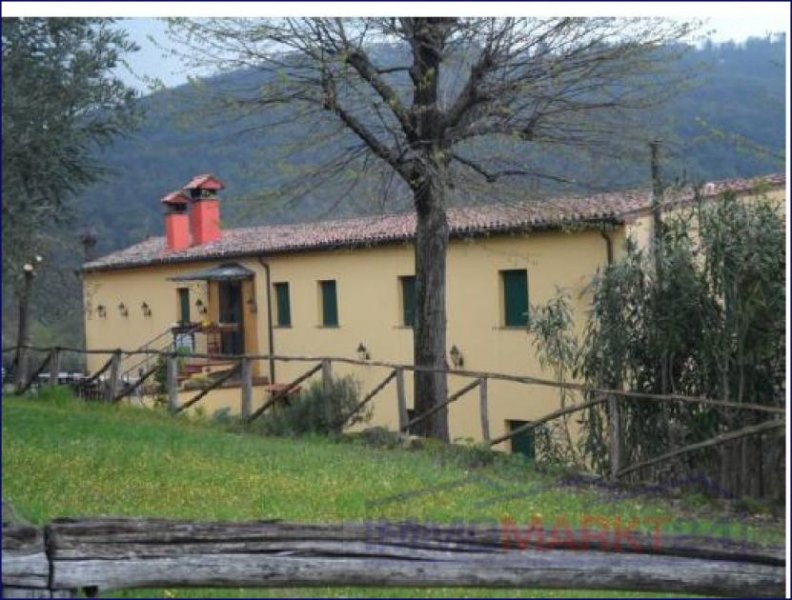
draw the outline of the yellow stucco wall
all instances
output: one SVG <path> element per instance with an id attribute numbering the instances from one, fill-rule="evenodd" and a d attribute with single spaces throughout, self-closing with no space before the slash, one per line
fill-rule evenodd
<path id="1" fill-rule="evenodd" d="M 530 304 L 540 304 L 551 298 L 559 286 L 571 292 L 577 314 L 583 316 L 588 299 L 578 297 L 593 274 L 606 260 L 605 241 L 597 231 L 553 232 L 451 242 L 448 258 L 448 348 L 455 344 L 464 354 L 464 369 L 545 376 L 535 357 L 530 338 L 523 328 L 504 328 L 500 270 L 527 268 Z M 401 292 L 399 277 L 414 274 L 412 245 L 397 246 L 295 254 L 270 257 L 271 282 L 289 282 L 292 326 L 274 329 L 275 354 L 282 355 L 357 357 L 358 344 L 365 344 L 373 360 L 412 363 L 412 329 L 401 326 Z M 89 273 L 84 276 L 85 301 L 93 307 L 86 318 L 87 348 L 137 348 L 166 329 L 178 319 L 177 287 L 191 288 L 191 319 L 198 322 L 214 313 L 205 282 L 168 282 L 171 277 L 223 262 L 206 262 Z M 493 381 L 489 385 L 490 426 L 493 437 L 505 431 L 507 419 L 532 420 L 558 407 L 557 395 L 552 389 Z M 265 270 L 255 258 L 235 261 L 254 271 L 255 313 L 246 310 L 245 317 L 257 333 L 258 353 L 267 353 Z M 450 406 L 451 437 L 480 439 L 481 432 L 477 393 L 472 393 Z M 321 328 L 319 280 L 337 280 L 339 327 Z M 373 402 L 375 423 L 395 428 L 397 419 L 395 386 L 392 382 Z M 334 364 L 334 375 L 352 374 L 361 381 L 363 394 L 389 373 L 387 369 Z M 288 382 L 310 367 L 311 363 L 276 363 L 276 381 Z M 208 412 L 227 405 L 235 412 L 239 410 L 238 389 L 206 402 Z M 448 387 L 454 392 L 470 380 L 451 376 Z M 89 370 L 96 370 L 107 357 L 94 355 L 89 358 Z M 210 305 L 209 315 L 198 314 L 195 299 Z M 406 375 L 408 406 L 412 407 L 412 376 Z M 129 317 L 122 317 L 116 307 L 122 301 L 129 307 Z M 145 300 L 153 314 L 144 318 L 140 305 Z M 96 308 L 100 303 L 107 307 L 106 317 L 98 318 Z M 262 360 L 258 372 L 267 374 L 267 365 Z"/>
<path id="2" fill-rule="evenodd" d="M 626 233 L 634 239 L 640 248 L 649 248 L 652 232 L 652 219 L 651 214 L 644 213 L 633 218 L 626 226 Z M 760 194 L 743 194 L 738 196 L 742 201 L 753 202 L 766 202 L 778 209 L 782 218 L 786 213 L 785 190 L 781 189 L 771 189 L 764 193 Z M 688 214 L 690 207 L 678 209 L 664 212 L 665 215 L 672 215 L 676 213 Z M 697 231 L 697 223 L 695 219 L 689 223 L 689 226 L 694 232 Z"/>

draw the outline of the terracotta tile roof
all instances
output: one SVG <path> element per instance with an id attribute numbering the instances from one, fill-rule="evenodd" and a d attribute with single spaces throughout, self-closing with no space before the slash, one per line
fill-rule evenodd
<path id="1" fill-rule="evenodd" d="M 300 224 L 238 228 L 222 231 L 220 240 L 178 251 L 167 251 L 164 237 L 153 238 L 87 263 L 83 267 L 84 271 L 110 270 L 140 266 L 257 255 L 262 256 L 313 250 L 357 247 L 410 241 L 415 235 L 415 215 L 407 213 Z M 642 189 L 624 192 L 506 204 L 488 204 L 449 208 L 448 215 L 451 238 L 486 234 L 558 228 L 567 225 L 603 222 L 620 223 L 649 210 L 651 198 L 649 190 Z M 708 183 L 703 190 L 705 197 L 714 198 L 726 191 L 747 192 L 762 186 L 785 186 L 785 175 L 777 174 L 753 179 L 734 179 Z M 675 195 L 668 205 L 676 205 L 691 201 L 693 197 L 692 189 L 685 189 Z"/>

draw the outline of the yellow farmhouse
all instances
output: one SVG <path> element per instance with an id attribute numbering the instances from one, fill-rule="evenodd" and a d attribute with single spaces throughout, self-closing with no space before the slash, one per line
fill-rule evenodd
<path id="1" fill-rule="evenodd" d="M 293 225 L 221 229 L 218 192 L 223 184 L 210 174 L 196 177 L 181 190 L 164 196 L 166 236 L 150 239 L 83 265 L 86 345 L 89 350 L 186 347 L 197 353 L 364 358 L 395 363 L 412 363 L 413 215 L 402 214 Z M 541 370 L 525 327 L 529 305 L 547 302 L 561 287 L 570 292 L 581 329 L 590 299 L 583 291 L 595 273 L 622 252 L 628 235 L 645 244 L 650 237 L 650 191 L 638 191 L 545 201 L 452 208 L 448 214 L 451 236 L 447 269 L 448 364 L 470 370 L 549 377 Z M 490 380 L 488 392 L 491 437 L 559 408 L 555 389 Z M 253 409 L 263 404 L 275 383 L 290 382 L 310 366 L 309 362 L 255 362 Z M 706 199 L 716 199 L 729 189 L 746 198 L 758 194 L 783 199 L 785 180 L 783 174 L 748 180 L 711 182 L 702 188 Z M 478 396 L 469 393 L 448 408 L 451 438 L 482 439 Z M 396 393 L 392 384 L 374 398 L 372 424 L 396 429 L 398 421 Z M 389 373 L 382 367 L 334 364 L 334 375 L 353 374 L 366 393 Z M 239 386 L 214 390 L 200 403 L 208 414 L 223 407 L 240 412 Z M 216 361 L 204 360 L 187 365 L 188 374 L 229 366 Z M 141 357 L 125 358 L 121 371 L 135 376 Z M 677 193 L 668 208 L 691 201 L 691 190 Z M 94 373 L 108 357 L 91 354 L 87 368 Z M 471 380 L 450 376 L 449 393 Z M 408 408 L 412 406 L 410 374 L 405 378 Z"/>

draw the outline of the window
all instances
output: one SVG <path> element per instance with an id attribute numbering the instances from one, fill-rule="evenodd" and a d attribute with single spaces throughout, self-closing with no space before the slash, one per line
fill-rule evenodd
<path id="1" fill-rule="evenodd" d="M 526 431 L 516 435 L 511 438 L 511 453 L 520 454 L 531 460 L 535 460 L 535 443 L 533 431 Z M 509 433 L 520 427 L 530 422 L 527 421 L 507 420 L 507 429 Z"/>
<path id="2" fill-rule="evenodd" d="M 289 284 L 285 282 L 274 284 L 276 298 L 277 322 L 277 326 L 282 327 L 291 327 Z"/>
<path id="3" fill-rule="evenodd" d="M 338 326 L 338 316 L 337 301 L 336 280 L 319 281 L 321 293 L 322 327 L 334 327 Z"/>
<path id="4" fill-rule="evenodd" d="M 406 327 L 414 327 L 415 309 L 415 276 L 404 276 L 399 278 L 401 287 L 402 311 L 402 325 Z"/>
<path id="5" fill-rule="evenodd" d="M 528 291 L 527 270 L 506 270 L 501 272 L 503 289 L 504 309 L 504 318 L 503 322 L 506 327 L 525 327 L 528 323 Z"/>
<path id="6" fill-rule="evenodd" d="M 190 322 L 190 311 L 189 288 L 178 288 L 177 291 L 178 298 L 179 320 L 179 324 L 186 324 Z"/>

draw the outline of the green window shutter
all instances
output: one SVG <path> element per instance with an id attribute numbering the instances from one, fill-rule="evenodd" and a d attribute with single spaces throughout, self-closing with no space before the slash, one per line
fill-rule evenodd
<path id="1" fill-rule="evenodd" d="M 403 314 L 403 325 L 409 327 L 414 327 L 415 317 L 415 276 L 406 276 L 401 278 Z"/>
<path id="2" fill-rule="evenodd" d="M 177 290 L 179 302 L 179 319 L 180 323 L 190 323 L 190 313 L 189 292 L 189 288 L 178 288 Z"/>
<path id="3" fill-rule="evenodd" d="M 290 304 L 289 289 L 289 283 L 275 283 L 277 310 L 277 325 L 283 327 L 291 326 Z"/>
<path id="4" fill-rule="evenodd" d="M 528 320 L 528 291 L 527 270 L 509 270 L 507 271 L 502 271 L 504 298 L 504 323 L 506 327 L 515 326 L 527 326 Z"/>
<path id="5" fill-rule="evenodd" d="M 336 280 L 321 281 L 323 322 L 323 326 L 338 326 L 337 294 L 336 291 Z"/>

